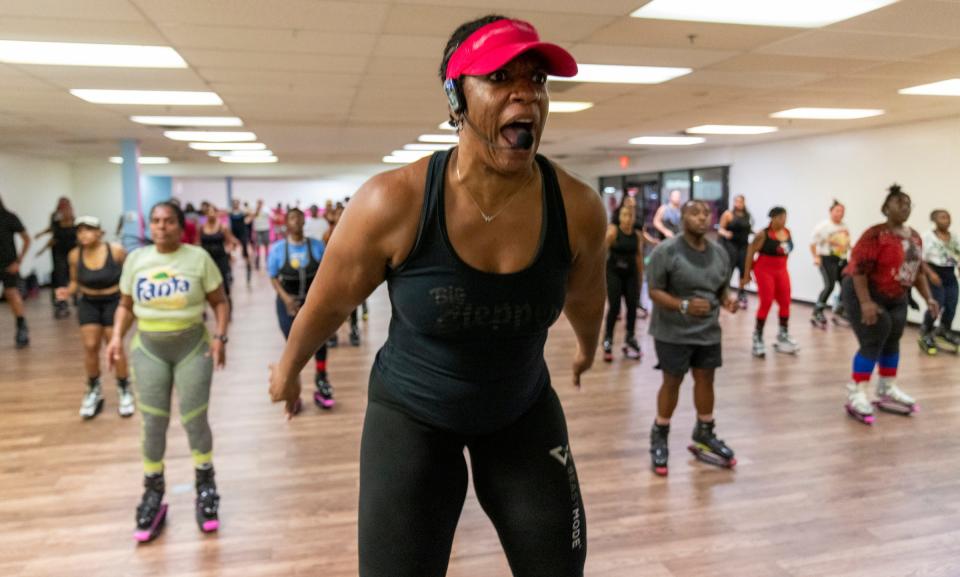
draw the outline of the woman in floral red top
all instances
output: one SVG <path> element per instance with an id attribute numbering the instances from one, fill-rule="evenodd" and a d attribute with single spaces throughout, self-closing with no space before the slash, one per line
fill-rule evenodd
<path id="1" fill-rule="evenodd" d="M 882 410 L 909 415 L 918 409 L 914 399 L 899 389 L 895 383 L 899 361 L 899 344 L 906 322 L 909 292 L 914 285 L 926 300 L 931 314 L 938 315 L 939 305 L 931 296 L 926 276 L 918 273 L 922 265 L 922 242 L 918 233 L 906 224 L 912 209 L 911 198 L 897 185 L 892 185 L 882 207 L 887 222 L 870 227 L 855 245 L 842 282 L 842 298 L 861 348 L 854 357 L 852 381 L 848 386 L 847 412 L 853 417 L 867 424 L 873 424 L 873 404 Z M 866 390 L 874 368 L 878 363 L 879 373 L 875 400 L 871 405 Z"/>

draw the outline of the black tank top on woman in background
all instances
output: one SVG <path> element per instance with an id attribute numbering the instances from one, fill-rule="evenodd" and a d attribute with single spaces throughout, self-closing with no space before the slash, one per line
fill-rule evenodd
<path id="1" fill-rule="evenodd" d="M 618 225 L 616 238 L 609 250 L 609 254 L 607 263 L 609 268 L 622 270 L 637 269 L 637 255 L 639 248 L 638 232 L 634 231 L 630 235 L 624 233 Z"/>
<path id="2" fill-rule="evenodd" d="M 284 263 L 278 272 L 277 279 L 284 291 L 295 298 L 301 303 L 303 303 L 310 286 L 317 273 L 319 261 L 313 256 L 311 238 L 304 237 L 305 246 L 308 260 L 306 264 L 301 263 L 299 267 L 295 268 L 290 263 L 289 251 L 290 239 L 286 239 L 284 246 Z"/>
<path id="3" fill-rule="evenodd" d="M 119 284 L 122 270 L 121 266 L 117 264 L 113 258 L 111 248 L 109 244 L 105 243 L 107 256 L 103 267 L 95 270 L 87 268 L 84 263 L 83 256 L 83 246 L 78 246 L 77 265 L 77 284 L 83 287 L 94 290 L 102 290 L 110 288 Z"/>
<path id="4" fill-rule="evenodd" d="M 725 239 L 737 246 L 747 246 L 749 243 L 749 237 L 752 231 L 752 226 L 751 219 L 748 214 L 738 215 L 735 211 L 731 211 L 732 218 L 726 229 L 731 232 L 733 238 Z"/>
<path id="5" fill-rule="evenodd" d="M 222 229 L 212 234 L 206 233 L 201 227 L 201 234 L 200 239 L 202 248 L 208 252 L 213 260 L 221 267 L 229 264 L 229 259 L 225 247 L 225 235 Z"/>
<path id="6" fill-rule="evenodd" d="M 520 272 L 501 274 L 479 271 L 460 259 L 450 242 L 445 223 L 444 182 L 450 151 L 437 152 L 429 163 L 418 235 L 409 256 L 397 268 L 388 270 L 386 276 L 392 309 L 388 339 L 377 355 L 371 375 L 370 399 L 391 404 L 417 419 L 437 427 L 465 434 L 482 434 L 501 429 L 519 418 L 535 403 L 550 381 L 543 353 L 548 329 L 561 314 L 572 260 L 563 201 L 555 171 L 546 157 L 535 157 L 542 176 L 542 220 L 539 245 L 533 262 Z"/>
<path id="7" fill-rule="evenodd" d="M 794 247 L 792 240 L 792 236 L 789 230 L 785 228 L 783 229 L 787 234 L 787 239 L 782 241 L 776 238 L 775 233 L 769 228 L 763 230 L 764 236 L 764 242 L 759 251 L 759 254 L 776 257 L 787 257 L 792 251 Z"/>

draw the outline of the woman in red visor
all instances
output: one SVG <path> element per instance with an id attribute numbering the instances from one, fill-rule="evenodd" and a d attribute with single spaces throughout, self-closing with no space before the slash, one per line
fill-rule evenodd
<path id="1" fill-rule="evenodd" d="M 578 345 L 572 368 L 574 386 L 593 363 L 604 307 L 605 213 L 598 194 L 538 153 L 548 111 L 547 75 L 574 76 L 578 68 L 571 55 L 558 46 L 541 42 L 531 24 L 494 15 L 461 25 L 452 35 L 443 54 L 440 75 L 459 134 L 459 146 L 371 179 L 360 189 L 345 211 L 271 378 L 271 396 L 293 414 L 299 394 L 298 373 L 317 349 L 381 282 L 387 281 L 393 312 L 388 338 L 372 367 L 360 458 L 359 550 L 360 577 L 438 577 L 446 574 L 453 538 L 468 487 L 467 449 L 476 496 L 496 529 L 514 576 L 582 577 L 586 551 L 585 513 L 564 416 L 542 353 L 549 328 L 563 312 L 572 326 Z"/>

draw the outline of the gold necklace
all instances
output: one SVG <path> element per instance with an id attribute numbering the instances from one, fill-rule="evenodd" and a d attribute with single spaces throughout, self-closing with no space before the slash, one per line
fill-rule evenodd
<path id="1" fill-rule="evenodd" d="M 481 207 L 472 192 L 461 179 L 458 160 L 457 158 L 456 167 L 456 172 L 458 184 L 464 188 L 475 205 L 483 218 L 485 223 L 490 223 L 502 213 L 510 204 L 517 194 L 524 186 L 520 187 L 512 193 L 507 201 L 501 209 L 492 215 L 487 215 Z"/>

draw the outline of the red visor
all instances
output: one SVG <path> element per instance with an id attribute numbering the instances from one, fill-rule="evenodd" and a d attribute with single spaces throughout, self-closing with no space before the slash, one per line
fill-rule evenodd
<path id="1" fill-rule="evenodd" d="M 548 74 L 563 77 L 571 77 L 576 75 L 578 70 L 576 62 L 572 55 L 561 47 L 555 44 L 541 42 L 538 34 L 531 24 L 518 20 L 500 20 L 480 28 L 467 38 L 456 50 L 447 64 L 446 79 L 455 79 L 463 75 L 483 75 L 491 73 L 525 52 L 533 51 L 543 56 L 546 62 L 546 70 Z"/>

